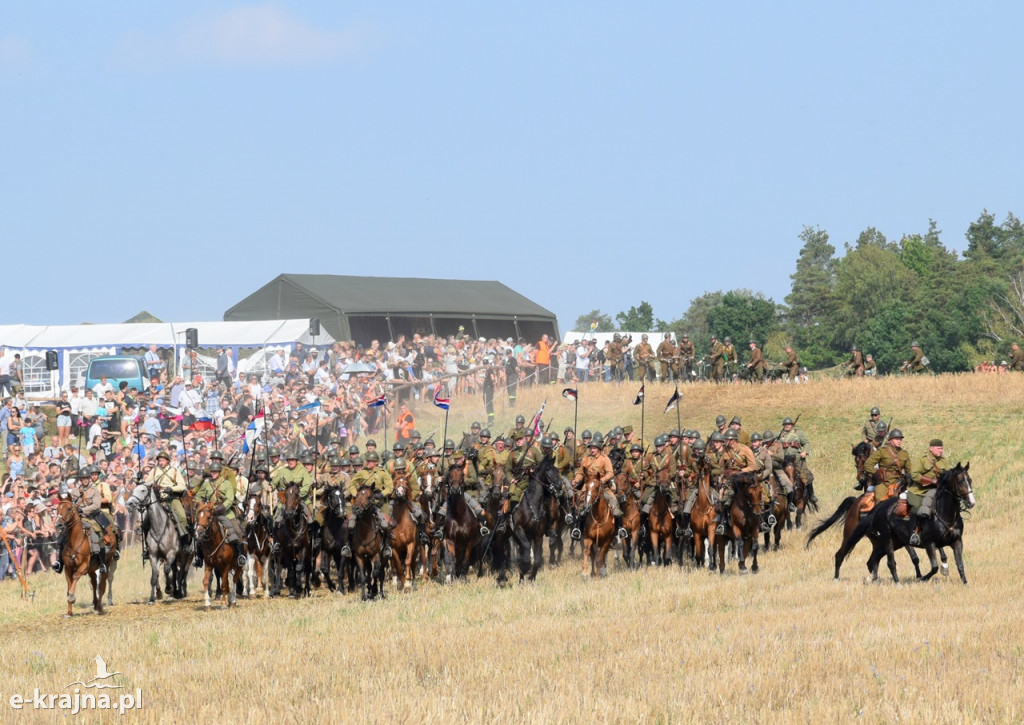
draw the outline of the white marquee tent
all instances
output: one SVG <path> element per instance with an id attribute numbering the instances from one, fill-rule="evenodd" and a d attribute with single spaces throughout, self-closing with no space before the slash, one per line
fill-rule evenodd
<path id="1" fill-rule="evenodd" d="M 265 350 L 291 350 L 297 341 L 307 345 L 325 346 L 333 344 L 333 338 L 324 331 L 314 339 L 309 335 L 309 320 L 302 319 L 232 322 L 133 323 L 61 326 L 0 325 L 0 345 L 10 354 L 21 353 L 26 395 L 33 397 L 51 396 L 79 381 L 92 358 L 112 354 L 141 354 L 153 344 L 164 351 L 172 351 L 174 361 L 180 360 L 185 348 L 185 329 L 192 328 L 198 330 L 199 351 L 225 347 L 231 348 L 239 370 L 243 372 L 262 370 L 266 363 Z M 46 371 L 45 355 L 48 350 L 57 351 L 59 370 Z M 205 354 L 201 359 L 209 368 L 215 358 Z"/>

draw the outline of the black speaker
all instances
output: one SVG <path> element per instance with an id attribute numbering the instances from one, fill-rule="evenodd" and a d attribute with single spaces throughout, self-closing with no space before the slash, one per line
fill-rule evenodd
<path id="1" fill-rule="evenodd" d="M 198 338 L 198 330 L 195 328 L 187 328 L 185 331 L 186 343 L 186 347 L 190 349 L 195 349 L 199 347 Z"/>
<path id="2" fill-rule="evenodd" d="M 309 323 L 309 332 L 312 337 L 317 337 L 320 333 L 320 319 L 316 317 L 311 317 Z"/>
<path id="3" fill-rule="evenodd" d="M 58 358 L 58 352 L 55 350 L 50 350 L 45 353 L 46 365 L 46 371 L 53 371 L 59 369 Z"/>

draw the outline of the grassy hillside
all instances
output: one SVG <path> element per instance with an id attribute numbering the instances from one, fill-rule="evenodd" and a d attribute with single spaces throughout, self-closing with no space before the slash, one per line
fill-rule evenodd
<path id="1" fill-rule="evenodd" d="M 112 612 L 63 620 L 63 577 L 34 577 L 35 601 L 22 603 L 16 583 L 0 585 L 5 656 L 0 663 L 0 714 L 10 720 L 9 692 L 55 691 L 91 672 L 96 653 L 123 673 L 125 686 L 143 690 L 144 708 L 132 721 L 289 722 L 325 718 L 335 721 L 603 722 L 676 721 L 755 722 L 1016 721 L 1024 711 L 1021 662 L 1024 652 L 1018 555 L 1014 552 L 1022 497 L 1021 412 L 1024 376 L 967 376 L 816 382 L 800 386 L 685 387 L 681 422 L 706 432 L 717 413 L 741 416 L 747 430 L 778 429 L 782 416 L 802 414 L 800 425 L 811 438 L 821 506 L 829 512 L 852 490 L 851 448 L 872 404 L 903 430 L 911 453 L 922 452 L 927 439 L 941 435 L 953 460 L 970 460 L 978 503 L 966 522 L 967 588 L 954 576 L 924 583 L 864 585 L 866 545 L 855 551 L 838 583 L 830 575 L 839 532 L 829 532 L 805 550 L 804 533 L 784 535 L 782 551 L 762 554 L 760 574 L 739 577 L 732 561 L 725 576 L 687 569 L 614 571 L 603 581 L 582 580 L 579 560 L 541 571 L 537 584 L 498 590 L 490 577 L 446 587 L 427 582 L 415 592 L 368 604 L 319 591 L 309 600 L 242 601 L 237 611 L 202 613 L 194 573 L 188 602 L 145 606 L 149 574 L 131 553 L 120 564 Z M 580 427 L 606 430 L 615 423 L 639 424 L 640 408 L 631 405 L 637 385 L 583 387 L 580 397 Z M 547 391 L 549 415 L 559 431 L 572 421 L 572 406 L 555 387 L 521 393 L 519 410 L 530 417 Z M 661 415 L 672 388 L 648 384 L 647 437 L 675 425 L 675 414 Z M 450 428 L 459 432 L 482 415 L 454 400 Z M 433 411 L 421 407 L 417 427 L 426 434 L 434 425 Z M 913 574 L 905 552 L 897 560 L 903 577 Z"/>

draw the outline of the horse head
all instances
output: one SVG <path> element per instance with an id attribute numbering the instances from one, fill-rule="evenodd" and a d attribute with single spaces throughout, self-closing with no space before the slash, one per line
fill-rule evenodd
<path id="1" fill-rule="evenodd" d="M 666 467 L 658 470 L 655 475 L 655 480 L 656 484 L 659 488 L 666 489 L 671 485 L 671 474 L 668 468 Z"/>
<path id="2" fill-rule="evenodd" d="M 745 473 L 736 473 L 730 477 L 730 483 L 732 484 L 737 495 L 741 494 L 755 506 L 755 510 L 760 505 L 762 496 L 762 487 L 754 473 L 747 472 Z"/>
<path id="3" fill-rule="evenodd" d="M 328 508 L 336 517 L 341 518 L 344 514 L 345 500 L 343 492 L 341 487 L 330 487 L 327 493 L 327 504 Z"/>
<path id="4" fill-rule="evenodd" d="M 125 504 L 127 510 L 132 511 L 146 507 L 150 503 L 151 497 L 151 490 L 148 484 L 140 482 L 135 488 Z"/>
<path id="5" fill-rule="evenodd" d="M 862 441 L 852 447 L 851 453 L 854 458 L 855 467 L 857 472 L 857 482 L 862 485 L 867 474 L 864 467 L 866 461 L 872 452 L 872 448 L 869 443 Z"/>
<path id="6" fill-rule="evenodd" d="M 216 517 L 214 513 L 215 503 L 212 501 L 198 503 L 196 508 L 195 519 L 195 538 L 198 543 L 204 542 L 207 538 L 210 531 L 216 520 Z"/>
<path id="7" fill-rule="evenodd" d="M 299 485 L 296 483 L 291 483 L 286 488 L 284 492 L 283 500 L 285 516 L 293 519 L 301 515 L 301 499 L 299 493 Z"/>
<path id="8" fill-rule="evenodd" d="M 247 523 L 254 523 L 260 515 L 262 507 L 259 492 L 248 494 L 244 506 L 246 519 Z"/>
<path id="9" fill-rule="evenodd" d="M 352 505 L 353 515 L 357 518 L 374 508 L 374 488 L 364 485 L 359 488 Z"/>
<path id="10" fill-rule="evenodd" d="M 944 473 L 940 478 L 940 484 L 944 476 L 946 485 L 950 487 L 951 491 L 959 500 L 966 509 L 971 509 L 976 505 L 976 501 L 973 491 L 972 480 L 969 474 L 969 470 L 970 462 L 965 465 L 959 463 L 952 469 Z"/>
<path id="11" fill-rule="evenodd" d="M 449 488 L 449 495 L 461 495 L 463 490 L 465 475 L 463 468 L 459 466 L 453 466 L 448 471 L 445 478 Z"/>
<path id="12" fill-rule="evenodd" d="M 57 525 L 59 529 L 69 529 L 81 520 L 70 496 L 65 494 L 60 497 L 57 509 Z"/>

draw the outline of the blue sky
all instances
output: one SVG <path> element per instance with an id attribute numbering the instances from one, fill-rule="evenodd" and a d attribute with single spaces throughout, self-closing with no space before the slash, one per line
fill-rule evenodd
<path id="1" fill-rule="evenodd" d="M 948 247 L 963 249 L 965 228 L 986 208 L 1000 220 L 1022 210 L 1020 3 L 442 3 L 334 3 L 245 4 L 184 1 L 159 4 L 65 4 L 9 3 L 0 6 L 0 232 L 9 280 L 0 323 L 63 324 L 122 321 L 144 308 L 165 320 L 210 320 L 281 272 L 497 279 L 557 313 L 563 331 L 593 307 L 613 315 L 647 299 L 660 319 L 674 319 L 705 291 L 749 288 L 780 301 L 787 294 L 804 224 L 826 228 L 838 250 L 870 225 L 892 238 L 923 231 L 934 218 Z"/>

